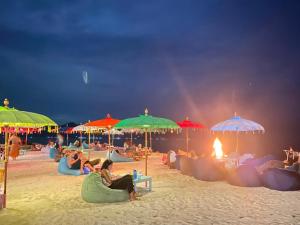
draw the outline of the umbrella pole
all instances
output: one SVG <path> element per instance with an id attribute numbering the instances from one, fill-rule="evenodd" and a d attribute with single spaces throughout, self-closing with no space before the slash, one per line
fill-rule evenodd
<path id="1" fill-rule="evenodd" d="M 131 147 L 133 144 L 133 132 L 131 132 Z"/>
<path id="2" fill-rule="evenodd" d="M 28 133 L 26 131 L 25 136 L 25 145 L 27 145 L 28 137 Z"/>
<path id="3" fill-rule="evenodd" d="M 189 128 L 187 128 L 186 131 L 186 147 L 188 153 L 189 151 Z"/>
<path id="4" fill-rule="evenodd" d="M 66 141 L 67 146 L 68 146 L 68 142 L 69 136 L 67 132 Z"/>
<path id="5" fill-rule="evenodd" d="M 3 208 L 6 208 L 6 201 L 7 185 L 7 180 L 8 164 L 9 151 L 8 144 L 8 134 L 9 133 L 5 132 L 5 157 L 4 174 L 4 187 L 3 204 Z"/>
<path id="6" fill-rule="evenodd" d="M 152 150 L 152 133 L 150 131 L 149 134 L 150 147 Z"/>
<path id="7" fill-rule="evenodd" d="M 110 129 L 108 129 L 108 139 L 109 147 L 111 144 L 111 140 L 110 133 Z"/>
<path id="8" fill-rule="evenodd" d="M 238 138 L 239 132 L 237 132 L 236 137 L 236 152 L 238 152 L 239 140 Z"/>
<path id="9" fill-rule="evenodd" d="M 88 144 L 90 144 L 90 129 L 88 132 Z"/>
<path id="10" fill-rule="evenodd" d="M 145 174 L 147 177 L 147 167 L 148 161 L 147 163 L 148 159 L 148 149 L 147 151 L 148 145 L 148 139 L 147 141 L 148 137 L 147 139 L 148 134 L 147 136 L 147 130 L 145 130 Z"/>

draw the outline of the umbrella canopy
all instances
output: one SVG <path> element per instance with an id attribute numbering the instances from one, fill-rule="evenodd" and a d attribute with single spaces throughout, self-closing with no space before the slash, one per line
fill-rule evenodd
<path id="1" fill-rule="evenodd" d="M 211 128 L 211 131 L 218 132 L 261 132 L 265 132 L 265 130 L 263 126 L 255 122 L 250 120 L 244 119 L 238 116 L 235 116 L 230 119 L 226 120 L 215 125 Z"/>
<path id="2" fill-rule="evenodd" d="M 5 150 L 4 173 L 4 204 L 3 204 L 5 209 L 6 205 L 7 179 L 7 175 L 8 151 L 8 132 L 9 132 L 11 128 L 19 128 L 17 129 L 26 128 L 39 128 L 47 126 L 49 127 L 54 126 L 57 128 L 57 124 L 54 121 L 47 117 L 43 115 L 35 113 L 23 111 L 8 107 L 9 103 L 8 99 L 4 99 L 4 106 L 0 108 L 0 129 L 4 128 L 5 136 Z"/>
<path id="3" fill-rule="evenodd" d="M 203 124 L 191 121 L 188 117 L 184 120 L 176 123 L 180 126 L 180 128 L 186 129 L 186 148 L 188 152 L 189 149 L 189 130 L 190 128 L 195 129 L 201 129 L 206 127 Z"/>
<path id="4" fill-rule="evenodd" d="M 111 128 L 115 126 L 116 124 L 120 122 L 120 120 L 112 118 L 110 115 L 111 114 L 107 114 L 106 118 L 89 122 L 85 124 L 85 126 L 92 127 L 96 127 L 103 128 L 108 130 L 108 139 L 109 145 L 111 145 L 111 141 L 110 132 Z"/>
<path id="5" fill-rule="evenodd" d="M 4 107 L 0 106 L 0 127 L 4 127 L 25 128 L 38 128 L 48 126 L 57 126 L 57 125 L 54 121 L 47 117 L 43 115 L 35 113 L 23 111 L 18 110 L 13 108 L 9 108 L 8 106 Z"/>
<path id="6" fill-rule="evenodd" d="M 191 121 L 191 119 L 190 121 L 188 117 L 184 120 L 176 123 L 182 128 L 193 128 L 197 129 L 198 127 L 198 129 L 205 128 L 205 126 L 203 124 Z"/>
<path id="7" fill-rule="evenodd" d="M 96 132 L 100 130 L 98 127 L 94 127 L 83 125 L 79 125 L 77 126 L 72 128 L 72 132 Z"/>
<path id="8" fill-rule="evenodd" d="M 152 115 L 148 115 L 148 111 L 146 108 L 144 116 L 143 114 L 137 117 L 125 119 L 121 121 L 117 124 L 115 126 L 116 129 L 122 129 L 126 130 L 135 129 L 143 130 L 145 134 L 145 145 L 146 149 L 148 147 L 147 138 L 147 133 L 150 132 L 162 130 L 163 131 L 177 129 L 179 129 L 179 126 L 173 121 L 165 118 L 150 116 Z M 145 173 L 147 176 L 147 165 L 148 155 L 146 151 L 145 168 Z"/>
<path id="9" fill-rule="evenodd" d="M 121 121 L 117 124 L 115 126 L 116 129 L 139 129 L 149 131 L 166 130 L 179 129 L 179 126 L 173 121 L 165 118 L 150 116 L 152 115 L 148 115 L 148 111 L 146 110 L 144 115 L 141 115 L 137 117 L 125 119 Z"/>
<path id="10" fill-rule="evenodd" d="M 120 122 L 120 120 L 112 118 L 109 113 L 108 115 L 107 113 L 107 117 L 103 119 L 92 121 L 85 124 L 85 126 L 98 127 L 110 129 L 111 128 L 115 125 Z"/>
<path id="11" fill-rule="evenodd" d="M 241 132 L 260 132 L 264 133 L 265 131 L 264 127 L 261 125 L 253 121 L 245 119 L 235 115 L 235 116 L 229 119 L 219 123 L 215 125 L 211 128 L 211 131 L 216 132 L 235 132 L 236 134 L 236 153 L 238 150 L 238 134 Z"/>
<path id="12" fill-rule="evenodd" d="M 109 132 L 108 130 L 102 133 L 105 135 L 124 135 L 124 132 L 116 129 L 111 129 Z"/>

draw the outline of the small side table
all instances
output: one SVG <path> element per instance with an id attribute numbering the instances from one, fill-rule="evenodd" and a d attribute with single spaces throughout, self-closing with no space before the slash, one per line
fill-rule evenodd
<path id="1" fill-rule="evenodd" d="M 137 179 L 133 180 L 133 182 L 135 190 L 135 192 L 137 188 L 137 184 L 140 183 L 144 183 L 146 184 L 146 188 L 148 191 L 152 191 L 152 177 L 148 176 L 142 176 Z"/>

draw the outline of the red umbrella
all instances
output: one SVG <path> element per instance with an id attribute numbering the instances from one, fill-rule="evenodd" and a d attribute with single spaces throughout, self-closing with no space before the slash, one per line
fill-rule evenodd
<path id="1" fill-rule="evenodd" d="M 110 146 L 110 129 L 115 126 L 119 121 L 120 123 L 120 120 L 112 118 L 109 113 L 108 115 L 107 113 L 107 117 L 103 119 L 92 121 L 85 124 L 85 126 L 89 126 L 94 127 L 104 128 L 108 130 L 109 144 Z"/>
<path id="2" fill-rule="evenodd" d="M 203 124 L 195 122 L 190 121 L 187 116 L 187 118 L 184 120 L 176 123 L 181 127 L 181 128 L 186 129 L 186 148 L 188 152 L 189 148 L 189 129 L 191 128 L 198 129 L 202 129 L 206 127 Z"/>

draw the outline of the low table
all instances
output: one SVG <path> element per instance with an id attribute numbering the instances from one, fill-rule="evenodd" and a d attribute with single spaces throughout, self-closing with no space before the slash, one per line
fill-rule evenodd
<path id="1" fill-rule="evenodd" d="M 152 191 L 152 177 L 148 176 L 143 176 L 143 175 L 139 177 L 138 178 L 133 180 L 133 182 L 135 190 L 136 192 L 137 184 L 140 183 L 144 183 L 146 184 L 146 188 L 148 191 Z"/>

